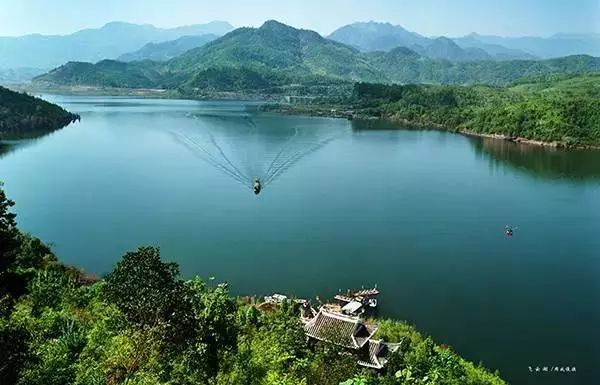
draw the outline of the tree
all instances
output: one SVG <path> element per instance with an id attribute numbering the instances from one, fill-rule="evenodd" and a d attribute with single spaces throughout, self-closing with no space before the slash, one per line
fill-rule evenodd
<path id="1" fill-rule="evenodd" d="M 9 212 L 15 203 L 6 197 L 4 190 L 2 189 L 3 183 L 0 181 L 0 277 L 12 265 L 16 258 L 18 250 L 19 244 L 18 238 L 19 232 L 16 226 L 16 214 Z"/>
<path id="2" fill-rule="evenodd" d="M 364 376 L 359 376 L 340 383 L 339 385 L 369 385 L 369 383 L 368 379 Z"/>
<path id="3" fill-rule="evenodd" d="M 126 253 L 122 260 L 118 263 L 114 271 L 109 274 L 106 280 L 105 294 L 108 300 L 116 305 L 122 312 L 129 323 L 140 327 L 156 325 L 160 321 L 168 318 L 174 305 L 177 301 L 176 294 L 181 284 L 177 279 L 178 267 L 176 263 L 163 263 L 160 258 L 160 249 L 153 247 L 140 247 L 136 251 Z"/>
<path id="4" fill-rule="evenodd" d="M 235 301 L 229 294 L 228 289 L 226 284 L 220 284 L 215 288 L 210 288 L 197 277 L 186 284 L 189 291 L 192 306 L 198 327 L 197 332 L 197 337 L 202 343 L 206 345 L 208 360 L 215 372 L 218 370 L 218 355 L 220 350 L 228 350 L 235 346 L 237 338 L 237 326 L 236 321 L 237 309 L 237 305 Z"/>
<path id="5" fill-rule="evenodd" d="M 16 214 L 9 211 L 14 205 L 14 201 L 7 198 L 2 188 L 3 184 L 0 181 L 0 316 L 9 310 L 15 298 L 22 294 L 24 289 L 25 285 L 20 277 L 10 270 L 14 264 L 18 254 L 20 245 L 19 236 L 20 233 L 16 226 Z"/>
<path id="6" fill-rule="evenodd" d="M 37 238 L 25 233 L 20 233 L 20 250 L 16 258 L 16 265 L 21 269 L 37 269 L 47 267 L 56 264 L 57 260 L 50 247 Z"/>
<path id="7" fill-rule="evenodd" d="M 226 284 L 220 284 L 215 287 L 208 286 L 200 278 L 196 277 L 184 284 L 183 294 L 178 305 L 174 309 L 173 318 L 168 324 L 165 334 L 169 354 L 173 357 L 178 357 L 174 369 L 178 376 L 192 378 L 213 377 L 218 373 L 224 354 L 233 352 L 237 342 L 238 330 L 237 317 L 237 303 L 230 295 Z"/>
<path id="8" fill-rule="evenodd" d="M 19 378 L 19 374 L 23 366 L 27 362 L 28 356 L 28 352 L 29 334 L 25 328 L 5 320 L 0 320 L 0 383 L 6 385 L 15 384 Z"/>

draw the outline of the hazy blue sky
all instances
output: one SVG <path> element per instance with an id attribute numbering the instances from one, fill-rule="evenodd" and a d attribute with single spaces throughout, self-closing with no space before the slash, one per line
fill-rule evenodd
<path id="1" fill-rule="evenodd" d="M 319 0 L 149 0 L 0 0 L 0 36 L 12 36 L 32 33 L 55 34 L 66 34 L 83 28 L 98 27 L 110 21 L 125 21 L 137 23 L 148 23 L 163 27 L 168 27 L 219 20 L 229 21 L 235 26 L 257 26 L 268 19 L 276 19 L 291 25 L 315 30 L 323 34 L 328 34 L 341 25 L 356 21 L 378 20 L 399 24 L 410 30 L 427 35 L 462 35 L 473 31 L 484 34 L 549 36 L 557 32 L 600 32 L 600 0 L 498 0 L 494 1 L 478 0 Z"/>

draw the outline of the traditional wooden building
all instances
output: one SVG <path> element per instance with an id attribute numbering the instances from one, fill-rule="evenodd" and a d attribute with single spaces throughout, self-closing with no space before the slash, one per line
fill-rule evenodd
<path id="1" fill-rule="evenodd" d="M 349 350 L 353 352 L 358 358 L 357 363 L 362 366 L 377 369 L 383 369 L 388 360 L 388 355 L 399 349 L 400 344 L 392 344 L 377 340 L 372 339 L 379 325 L 365 322 L 358 317 L 351 316 L 328 310 L 326 307 L 322 307 L 316 315 L 309 319 L 304 319 L 306 335 L 310 339 L 331 343 Z"/>

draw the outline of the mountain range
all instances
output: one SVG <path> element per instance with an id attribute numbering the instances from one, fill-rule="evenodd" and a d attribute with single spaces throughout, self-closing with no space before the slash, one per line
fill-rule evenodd
<path id="1" fill-rule="evenodd" d="M 514 50 L 519 50 L 541 58 L 548 58 L 559 57 L 577 54 L 585 54 L 593 56 L 600 56 L 600 34 L 558 34 L 548 37 L 508 37 L 481 35 L 476 33 L 472 33 L 464 37 L 452 39 L 461 46 L 469 46 L 474 41 L 478 42 L 480 47 L 501 46 Z"/>
<path id="2" fill-rule="evenodd" d="M 216 21 L 210 23 L 186 26 L 168 29 L 158 28 L 151 25 L 140 25 L 121 22 L 111 22 L 100 28 L 82 30 L 69 35 L 58 35 L 46 36 L 37 34 L 18 37 L 0 37 L 0 68 L 6 69 L 19 68 L 37 68 L 50 69 L 70 61 L 80 61 L 95 62 L 105 59 L 115 59 L 121 55 L 140 49 L 144 44 L 163 42 L 180 38 L 184 36 L 194 36 L 210 34 L 222 35 L 232 30 L 232 26 L 226 22 Z"/>
<path id="3" fill-rule="evenodd" d="M 451 38 L 461 49 L 477 48 L 484 51 L 490 55 L 490 59 L 499 60 L 550 58 L 579 54 L 585 54 L 593 56 L 600 56 L 600 34 L 557 34 L 550 37 L 511 37 L 489 36 L 472 33 L 467 36 Z M 355 23 L 341 27 L 328 36 L 329 38 L 355 47 L 363 51 L 388 51 L 394 48 L 421 46 L 427 51 L 427 47 L 434 43 L 438 39 L 429 38 L 407 30 L 400 26 L 396 26 L 389 23 L 381 23 L 372 21 Z M 459 54 L 464 60 L 479 60 L 482 51 L 471 51 L 476 54 L 472 57 L 468 52 Z M 437 52 L 435 56 L 440 57 L 441 53 Z"/>
<path id="4" fill-rule="evenodd" d="M 121 22 L 113 22 L 96 29 L 87 29 L 68 35 L 56 36 L 30 35 L 19 37 L 0 37 L 0 84 L 24 82 L 37 75 L 70 61 L 95 63 L 106 59 L 130 62 L 144 60 L 165 62 L 201 46 L 234 29 L 228 22 L 215 22 L 167 29 Z M 528 37 L 510 38 L 474 34 L 450 39 L 446 37 L 429 38 L 389 23 L 380 23 L 371 21 L 345 25 L 329 35 L 328 39 L 354 48 L 368 56 L 377 51 L 389 52 L 400 47 L 408 48 L 426 58 L 456 62 L 485 61 L 529 60 L 577 54 L 588 54 L 600 56 L 600 34 L 558 34 L 549 38 Z"/>
<path id="5" fill-rule="evenodd" d="M 534 59 L 534 56 L 523 51 L 514 49 L 510 49 L 497 44 L 492 45 L 481 42 L 469 40 L 467 44 L 444 37 L 429 38 L 414 32 L 408 31 L 401 26 L 371 21 L 350 24 L 342 27 L 330 34 L 327 38 L 355 47 L 363 52 L 380 51 L 389 51 L 395 48 L 402 47 L 410 48 L 432 58 L 462 61 L 473 60 L 499 60 L 522 59 Z"/>
<path id="6" fill-rule="evenodd" d="M 324 38 L 314 31 L 297 29 L 275 21 L 268 21 L 259 28 L 239 28 L 198 48 L 194 48 L 164 63 L 149 61 L 136 61 L 128 63 L 106 60 L 95 63 L 70 62 L 34 80 L 38 85 L 76 85 L 129 88 L 160 88 L 175 89 L 190 97 L 209 91 L 257 91 L 277 87 L 299 85 L 329 85 L 341 82 L 365 81 L 369 82 L 467 84 L 480 83 L 503 85 L 525 76 L 535 76 L 552 72 L 569 73 L 581 73 L 600 70 L 600 58 L 582 55 L 546 60 L 510 60 L 506 61 L 474 60 L 453 61 L 433 58 L 405 47 L 395 48 L 389 51 L 363 52 L 348 45 Z M 455 45 L 451 40 L 441 38 L 433 42 L 454 55 Z"/>

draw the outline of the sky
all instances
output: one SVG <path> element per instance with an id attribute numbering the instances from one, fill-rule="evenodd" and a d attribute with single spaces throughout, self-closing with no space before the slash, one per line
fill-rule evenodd
<path id="1" fill-rule="evenodd" d="M 149 23 L 159 27 L 172 27 L 221 20 L 227 21 L 236 27 L 243 26 L 260 26 L 265 20 L 274 19 L 296 27 L 315 30 L 325 36 L 340 26 L 357 21 L 383 21 L 401 25 L 410 30 L 428 36 L 461 36 L 472 32 L 508 36 L 549 36 L 556 33 L 600 33 L 600 0 L 383 0 L 127 0 L 0 0 L 0 36 L 16 36 L 35 33 L 48 34 L 68 34 L 81 29 L 99 27 L 110 21 L 124 21 L 141 24 Z"/>

